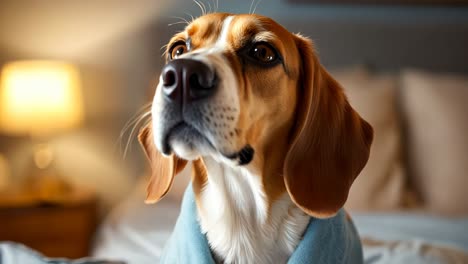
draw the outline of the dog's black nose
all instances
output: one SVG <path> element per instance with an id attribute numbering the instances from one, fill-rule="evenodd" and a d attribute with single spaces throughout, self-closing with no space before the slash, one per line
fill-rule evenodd
<path id="1" fill-rule="evenodd" d="M 165 96 L 171 101 L 182 104 L 187 104 L 196 100 L 208 97 L 214 94 L 216 86 L 216 73 L 208 67 L 205 63 L 191 59 L 176 59 L 165 65 L 162 71 L 162 88 Z"/>

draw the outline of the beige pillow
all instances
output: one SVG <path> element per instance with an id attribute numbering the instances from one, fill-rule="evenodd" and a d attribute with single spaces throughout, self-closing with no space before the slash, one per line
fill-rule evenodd
<path id="1" fill-rule="evenodd" d="M 468 214 L 468 77 L 463 77 L 451 75 L 431 74 L 412 70 L 408 70 L 403 73 L 402 82 L 402 104 L 408 130 L 408 157 L 411 170 L 411 179 L 416 185 L 427 208 L 433 213 L 452 214 Z"/>
<path id="2" fill-rule="evenodd" d="M 356 180 L 351 188 L 349 197 L 345 207 L 351 210 L 357 211 L 380 210 L 393 210 L 401 208 L 404 204 L 406 192 L 406 180 L 405 171 L 402 164 L 400 134 L 400 123 L 396 107 L 396 98 L 397 78 L 389 75 L 372 75 L 363 68 L 356 68 L 331 74 L 343 86 L 350 102 L 360 115 L 374 127 L 374 138 L 368 163 Z"/>

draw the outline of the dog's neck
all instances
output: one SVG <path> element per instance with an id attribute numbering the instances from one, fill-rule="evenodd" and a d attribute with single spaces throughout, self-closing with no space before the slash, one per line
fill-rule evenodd
<path id="1" fill-rule="evenodd" d="M 247 168 L 241 167 L 234 168 L 209 158 L 204 158 L 204 164 L 205 172 L 197 172 L 195 164 L 195 172 L 194 185 L 202 232 L 206 234 L 212 250 L 218 261 L 228 263 L 285 263 L 296 247 L 300 240 L 310 218 L 295 205 L 286 192 L 274 197 L 263 184 L 261 176 L 252 174 Z"/>

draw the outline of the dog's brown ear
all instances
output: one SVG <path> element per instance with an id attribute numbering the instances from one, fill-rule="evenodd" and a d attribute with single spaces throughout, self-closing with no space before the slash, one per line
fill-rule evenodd
<path id="1" fill-rule="evenodd" d="M 173 154 L 168 157 L 163 156 L 155 147 L 152 132 L 152 125 L 151 123 L 141 129 L 139 136 L 140 143 L 145 151 L 147 158 L 150 160 L 152 172 L 150 180 L 147 189 L 147 196 L 145 202 L 148 203 L 155 203 L 164 197 L 172 186 L 175 175 L 182 171 L 188 162 L 177 157 Z"/>
<path id="2" fill-rule="evenodd" d="M 355 112 L 348 102 L 342 88 L 320 64 L 315 55 L 312 42 L 308 39 L 301 36 L 296 36 L 295 40 L 302 61 L 301 76 L 299 84 L 298 105 L 296 112 L 296 125 L 293 132 L 291 144 L 284 163 L 284 177 L 287 190 L 292 199 L 303 211 L 312 216 L 320 218 L 330 217 L 336 214 L 346 201 L 351 184 L 363 168 L 367 162 L 373 137 L 373 128 Z"/>

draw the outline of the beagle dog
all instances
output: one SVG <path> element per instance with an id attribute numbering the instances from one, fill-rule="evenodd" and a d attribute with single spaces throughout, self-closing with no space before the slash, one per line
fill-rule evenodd
<path id="1" fill-rule="evenodd" d="M 343 207 L 352 183 L 367 162 L 373 137 L 373 129 L 349 104 L 341 86 L 330 75 L 319 62 L 312 41 L 300 35 L 291 33 L 271 19 L 260 15 L 248 14 L 236 15 L 224 13 L 213 13 L 198 18 L 171 39 L 167 47 L 167 62 L 162 70 L 151 108 L 152 121 L 140 131 L 139 139 L 151 163 L 152 174 L 147 191 L 147 203 L 158 202 L 170 189 L 174 178 L 189 162 L 193 163 L 192 186 L 195 197 L 200 228 L 208 240 L 212 254 L 221 263 L 285 263 L 300 241 L 311 218 L 328 218 L 333 216 Z"/>

